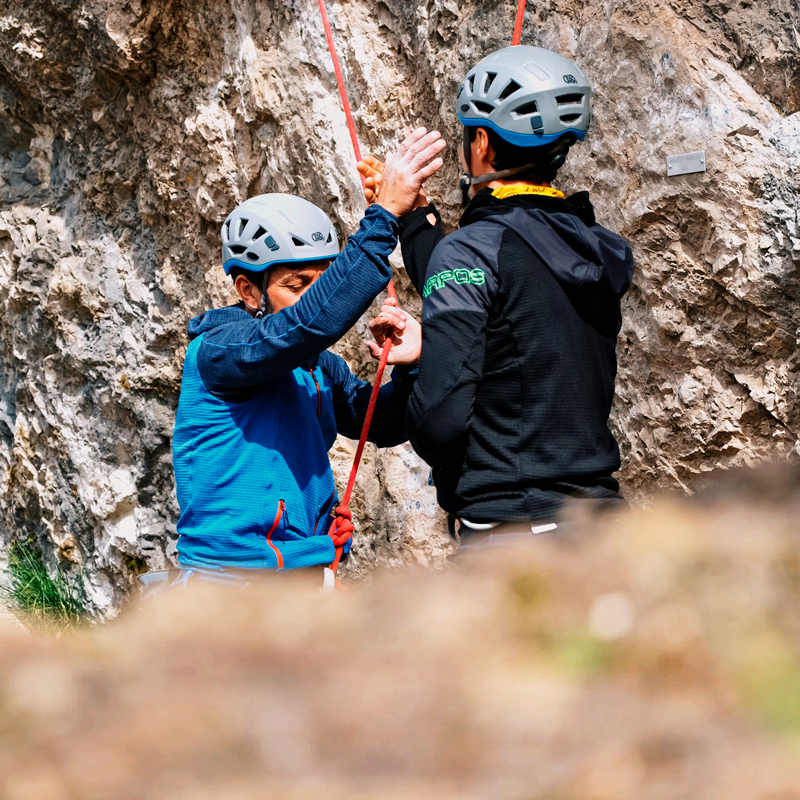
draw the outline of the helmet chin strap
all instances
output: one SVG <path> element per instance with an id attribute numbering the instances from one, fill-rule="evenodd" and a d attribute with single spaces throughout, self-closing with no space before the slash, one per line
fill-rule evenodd
<path id="1" fill-rule="evenodd" d="M 269 279 L 269 270 L 265 270 L 264 277 L 261 289 L 261 301 L 259 310 L 254 315 L 255 319 L 262 319 L 267 312 L 267 306 L 268 302 L 267 293 L 267 287 Z"/>
<path id="2" fill-rule="evenodd" d="M 467 127 L 465 127 L 463 151 L 467 169 L 460 179 L 460 186 L 462 193 L 462 202 L 465 207 L 470 202 L 469 191 L 470 187 L 511 177 L 542 165 L 543 161 L 542 155 L 532 163 L 519 167 L 476 176 L 471 175 L 471 149 Z M 543 153 L 545 159 L 550 157 L 550 163 L 554 168 L 559 168 L 563 165 L 570 147 L 576 140 L 574 136 L 569 135 L 564 137 Z"/>
<path id="3" fill-rule="evenodd" d="M 539 162 L 534 162 L 527 165 L 511 169 L 491 173 L 487 173 L 479 176 L 473 176 L 468 172 L 463 174 L 461 179 L 462 189 L 465 184 L 467 188 L 471 186 L 494 181 L 504 179 L 523 172 L 537 166 Z"/>

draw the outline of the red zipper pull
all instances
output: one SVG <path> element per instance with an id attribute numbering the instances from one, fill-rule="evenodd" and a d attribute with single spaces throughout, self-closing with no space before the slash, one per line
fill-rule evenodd
<path id="1" fill-rule="evenodd" d="M 280 523 L 285 510 L 285 504 L 282 498 L 279 502 L 278 510 L 272 526 L 267 534 L 267 542 L 276 555 L 277 561 L 277 568 L 281 570 L 284 566 L 284 562 L 282 554 L 275 544 L 273 544 L 271 538 Z"/>

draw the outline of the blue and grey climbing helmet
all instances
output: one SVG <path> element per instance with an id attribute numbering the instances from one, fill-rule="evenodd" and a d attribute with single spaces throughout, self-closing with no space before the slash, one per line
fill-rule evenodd
<path id="1" fill-rule="evenodd" d="M 537 47 L 516 46 L 505 48 L 489 55 L 469 71 L 461 86 L 456 103 L 458 118 L 466 127 L 484 127 L 495 131 L 502 139 L 517 147 L 534 147 L 551 144 L 567 134 L 573 134 L 577 140 L 584 141 L 590 122 L 591 89 L 587 78 L 574 62 L 552 51 Z"/>
<path id="2" fill-rule="evenodd" d="M 274 193 L 256 196 L 243 202 L 227 217 L 222 227 L 223 266 L 227 275 L 236 267 L 254 272 L 263 272 L 275 265 L 333 259 L 339 254 L 339 243 L 335 229 L 327 214 L 307 200 L 288 194 Z"/>

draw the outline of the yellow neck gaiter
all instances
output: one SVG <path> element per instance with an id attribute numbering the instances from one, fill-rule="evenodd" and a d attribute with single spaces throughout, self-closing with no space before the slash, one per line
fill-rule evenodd
<path id="1" fill-rule="evenodd" d="M 518 184 L 499 187 L 493 190 L 492 195 L 500 200 L 519 195 L 535 195 L 551 197 L 561 199 L 565 198 L 564 193 L 550 187 L 528 184 Z"/>

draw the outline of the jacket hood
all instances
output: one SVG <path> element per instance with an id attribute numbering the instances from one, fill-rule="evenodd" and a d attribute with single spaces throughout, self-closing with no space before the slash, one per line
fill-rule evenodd
<path id="1" fill-rule="evenodd" d="M 474 197 L 461 219 L 461 226 L 480 220 L 490 219 L 511 229 L 523 239 L 565 288 L 576 289 L 603 288 L 619 299 L 628 289 L 633 279 L 634 263 L 631 248 L 624 238 L 596 223 L 588 193 L 582 192 L 565 199 L 542 197 L 535 195 L 520 195 L 504 199 L 495 198 L 489 189 L 484 189 Z"/>
<path id="2" fill-rule="evenodd" d="M 207 311 L 190 320 L 188 324 L 188 334 L 191 341 L 204 333 L 220 326 L 253 318 L 245 309 L 242 303 L 234 305 Z"/>

